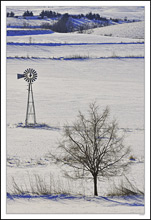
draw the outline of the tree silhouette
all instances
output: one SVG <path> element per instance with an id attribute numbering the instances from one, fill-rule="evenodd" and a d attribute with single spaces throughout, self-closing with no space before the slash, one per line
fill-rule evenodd
<path id="1" fill-rule="evenodd" d="M 68 166 L 73 168 L 72 174 L 66 173 L 67 177 L 79 178 L 92 177 L 94 184 L 94 195 L 97 196 L 98 192 L 97 186 L 98 178 L 102 177 L 106 177 L 118 175 L 121 175 L 123 171 L 127 168 L 128 164 L 127 160 L 125 158 L 129 152 L 129 148 L 126 148 L 123 143 L 124 137 L 123 135 L 119 135 L 119 130 L 116 121 L 109 122 L 109 110 L 107 106 L 101 115 L 98 111 L 98 107 L 95 103 L 91 103 L 89 107 L 89 114 L 87 119 L 80 111 L 77 119 L 75 123 L 71 126 L 66 125 L 64 128 L 64 138 L 61 142 L 59 146 L 61 153 L 60 155 L 51 155 L 55 160 L 56 162 L 61 163 Z"/>

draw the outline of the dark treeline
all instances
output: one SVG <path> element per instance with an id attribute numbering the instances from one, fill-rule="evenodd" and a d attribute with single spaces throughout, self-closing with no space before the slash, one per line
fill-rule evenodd
<path id="1" fill-rule="evenodd" d="M 29 10 L 25 11 L 23 15 L 24 17 L 27 16 L 33 16 L 34 15 L 32 11 L 27 11 Z"/>
<path id="2" fill-rule="evenodd" d="M 96 14 L 91 12 L 85 15 L 83 14 L 76 15 L 72 15 L 73 18 L 79 19 L 84 17 L 85 18 L 92 20 L 102 20 L 106 21 L 107 19 L 103 17 L 101 17 L 98 13 Z"/>
<path id="3" fill-rule="evenodd" d="M 45 16 L 49 18 L 51 18 L 60 17 L 61 15 L 62 14 L 51 11 L 46 10 L 45 12 L 44 10 L 39 14 L 41 18 L 44 18 Z"/>
<path id="4" fill-rule="evenodd" d="M 7 13 L 7 17 L 14 17 L 15 16 L 14 12 L 11 11 L 10 14 L 8 11 Z"/>
<path id="5" fill-rule="evenodd" d="M 76 19 L 85 18 L 92 20 L 94 19 L 96 20 L 100 20 L 107 21 L 107 19 L 103 17 L 101 17 L 98 13 L 96 14 L 91 12 L 85 15 L 83 14 L 73 15 L 69 15 L 71 14 L 66 13 L 62 15 L 62 14 L 51 11 L 46 10 L 45 12 L 44 10 L 38 15 L 42 18 L 47 17 L 49 18 L 60 17 L 64 15 L 68 16 L 69 18 L 69 16 Z"/>
<path id="6" fill-rule="evenodd" d="M 64 15 L 67 17 L 71 17 L 76 19 L 85 18 L 89 19 L 90 20 L 107 21 L 108 21 L 108 19 L 104 17 L 101 17 L 98 13 L 94 13 L 90 12 L 84 15 L 85 14 L 71 15 L 67 13 L 62 14 L 57 12 L 46 10 L 42 10 L 39 15 L 39 18 L 44 19 L 45 17 L 50 18 L 57 18 L 64 17 Z M 32 16 L 30 17 L 34 16 L 33 12 L 28 10 L 24 12 L 22 16 L 25 17 Z M 15 16 L 14 12 L 7 12 L 7 17 L 17 17 L 19 16 Z M 114 19 L 110 18 L 110 20 L 112 20 L 116 22 L 117 22 L 121 19 Z"/>

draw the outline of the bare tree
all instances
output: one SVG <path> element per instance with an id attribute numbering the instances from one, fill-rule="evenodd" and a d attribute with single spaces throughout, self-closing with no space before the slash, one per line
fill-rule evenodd
<path id="1" fill-rule="evenodd" d="M 61 154 L 56 156 L 53 155 L 56 161 L 60 162 L 73 168 L 73 173 L 74 177 L 79 178 L 83 178 L 86 176 L 90 176 L 93 178 L 94 186 L 94 195 L 97 196 L 98 194 L 97 185 L 97 181 L 99 177 L 105 177 L 114 176 L 122 173 L 128 165 L 128 160 L 125 160 L 125 158 L 129 152 L 129 148 L 125 148 L 123 143 L 124 139 L 124 135 L 119 135 L 119 130 L 116 121 L 109 122 L 109 110 L 107 106 L 101 115 L 98 111 L 98 107 L 95 102 L 89 105 L 89 113 L 87 119 L 80 111 L 76 122 L 71 126 L 64 126 L 64 137 L 60 144 Z"/>

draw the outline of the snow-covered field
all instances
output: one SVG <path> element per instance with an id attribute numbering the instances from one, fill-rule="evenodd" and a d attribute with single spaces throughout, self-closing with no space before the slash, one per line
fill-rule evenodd
<path id="1" fill-rule="evenodd" d="M 16 197 L 7 199 L 7 213 L 134 213 L 144 213 L 144 202 L 142 197 L 134 198 L 110 198 L 106 197 L 114 182 L 120 184 L 120 178 L 115 178 L 98 182 L 98 187 L 99 195 L 105 197 L 93 198 L 93 183 L 89 180 L 67 180 L 63 175 L 62 168 L 53 163 L 49 157 L 49 152 L 57 152 L 57 148 L 58 142 L 61 138 L 63 125 L 67 122 L 71 125 L 80 110 L 86 115 L 89 103 L 96 101 L 99 106 L 101 111 L 108 105 L 111 112 L 111 119 L 116 118 L 119 124 L 120 130 L 126 133 L 125 145 L 131 146 L 131 154 L 135 159 L 135 161 L 129 161 L 131 164 L 129 172 L 126 175 L 133 184 L 137 186 L 140 190 L 144 191 L 144 78 L 145 74 L 144 61 L 144 22 L 133 22 L 135 23 L 117 25 L 96 29 L 90 34 L 69 33 L 63 34 L 59 33 L 55 33 L 36 35 L 30 35 L 12 36 L 7 36 L 7 192 L 11 193 L 13 189 L 13 177 L 19 186 L 30 188 L 30 182 L 34 182 L 34 176 L 39 175 L 49 185 L 51 176 L 55 186 L 59 188 L 61 184 L 62 191 L 68 191 L 73 194 L 76 198 L 59 198 L 55 199 L 47 198 L 20 198 Z M 27 88 L 27 84 L 23 79 L 17 80 L 17 73 L 23 73 L 26 68 L 32 68 L 36 70 L 38 74 L 38 79 L 33 85 L 34 97 L 36 112 L 37 123 L 40 124 L 46 123 L 49 127 L 39 128 L 23 128 L 20 123 L 24 123 L 26 111 Z M 144 15 L 141 8 L 135 15 L 143 20 Z M 116 15 L 126 16 L 119 9 L 117 14 L 113 9 L 111 16 Z M 109 14 L 111 9 L 104 7 L 104 14 Z M 25 9 L 21 8 L 16 10 L 21 13 Z M 106 28 L 111 29 L 107 32 L 102 32 Z M 101 36 L 109 33 L 113 36 Z M 131 7 L 129 15 L 134 12 Z M 123 8 L 125 13 L 129 9 Z M 8 11 L 14 8 L 7 7 Z M 117 38 L 116 32 L 120 33 Z"/>
<path id="2" fill-rule="evenodd" d="M 102 28 L 98 28 L 93 30 L 93 34 L 98 35 L 111 36 L 116 37 L 131 38 L 138 39 L 142 39 L 144 38 L 144 34 L 145 30 L 144 21 L 139 21 L 141 22 L 127 23 L 120 25 L 121 24 L 108 26 Z"/>

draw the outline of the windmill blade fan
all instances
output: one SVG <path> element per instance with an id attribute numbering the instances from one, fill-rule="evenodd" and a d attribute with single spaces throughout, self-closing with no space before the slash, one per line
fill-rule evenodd
<path id="1" fill-rule="evenodd" d="M 29 68 L 25 70 L 24 73 L 24 80 L 30 83 L 35 81 L 37 78 L 37 73 L 34 69 L 30 68 Z"/>

